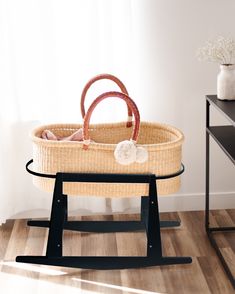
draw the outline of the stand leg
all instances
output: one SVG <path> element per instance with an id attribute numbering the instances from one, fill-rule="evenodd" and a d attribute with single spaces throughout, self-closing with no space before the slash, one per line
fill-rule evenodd
<path id="1" fill-rule="evenodd" d="M 142 196 L 141 199 L 141 222 L 145 224 L 145 228 L 147 232 L 148 213 L 149 197 L 147 196 Z M 173 221 L 163 220 L 165 221 L 160 221 L 160 227 L 163 228 L 167 228 L 176 227 L 180 226 L 181 222 L 179 221 Z"/>
<path id="2" fill-rule="evenodd" d="M 61 174 L 57 174 L 53 196 L 51 214 L 49 225 L 49 233 L 47 246 L 46 255 L 48 257 L 61 257 L 62 255 L 62 249 L 63 229 L 64 223 L 67 213 L 67 197 L 64 196 L 62 192 L 62 179 Z"/>
<path id="3" fill-rule="evenodd" d="M 155 177 L 151 176 L 149 187 L 148 208 L 149 206 L 148 212 L 147 235 L 147 258 L 155 262 L 155 265 L 159 265 L 180 264 L 184 264 L 191 263 L 192 261 L 191 257 L 162 257 L 161 234 L 160 230 L 159 209 L 158 204 L 157 189 Z"/>
<path id="4" fill-rule="evenodd" d="M 147 256 L 150 257 L 154 257 L 158 258 L 162 257 L 161 239 L 160 228 L 159 211 L 158 207 L 157 192 L 156 181 L 154 176 L 152 176 L 150 181 L 149 188 L 148 214 L 147 233 Z"/>
<path id="5" fill-rule="evenodd" d="M 144 224 L 146 232 L 147 234 L 148 226 L 148 213 L 149 197 L 147 196 L 142 196 L 141 199 L 141 222 Z"/>
<path id="6" fill-rule="evenodd" d="M 63 194 L 64 204 L 64 222 L 66 223 L 68 220 L 68 199 L 67 195 Z"/>

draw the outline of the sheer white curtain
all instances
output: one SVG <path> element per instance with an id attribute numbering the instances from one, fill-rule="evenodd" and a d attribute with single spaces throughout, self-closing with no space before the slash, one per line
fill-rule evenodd
<path id="1" fill-rule="evenodd" d="M 53 122 L 81 122 L 81 118 L 79 106 L 80 93 L 87 80 L 97 74 L 106 72 L 116 75 L 122 79 L 129 89 L 136 89 L 138 66 L 138 44 L 136 28 L 135 1 L 127 0 L 112 1 L 108 0 L 71 0 L 67 1 L 37 0 L 0 0 L 0 100 L 0 134 L 1 138 L 0 151 L 0 223 L 11 217 L 19 217 L 42 216 L 47 215 L 50 207 L 51 199 L 50 195 L 37 190 L 32 184 L 31 176 L 27 174 L 24 168 L 25 162 L 31 158 L 31 145 L 28 135 L 31 129 L 42 123 Z M 93 122 L 101 121 L 122 120 L 126 118 L 126 106 L 113 101 L 114 104 L 104 103 L 102 107 L 94 113 Z M 78 198 L 72 205 L 73 209 L 77 208 L 81 212 L 86 213 L 107 212 L 105 199 L 98 199 Z M 115 87 L 110 84 L 101 82 L 92 89 L 86 102 L 87 106 L 100 92 Z M 122 210 L 129 209 L 131 204 L 130 200 L 123 200 L 111 205 L 113 210 Z M 110 111 L 110 107 L 116 107 L 115 112 Z"/>

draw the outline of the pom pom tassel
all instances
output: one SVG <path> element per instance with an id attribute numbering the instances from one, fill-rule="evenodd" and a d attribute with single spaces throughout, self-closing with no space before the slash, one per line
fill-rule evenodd
<path id="1" fill-rule="evenodd" d="M 142 147 L 136 147 L 135 142 L 136 141 L 128 140 L 124 140 L 126 141 L 119 142 L 116 147 L 114 153 L 115 158 L 118 163 L 124 165 L 128 165 L 135 162 L 139 163 L 143 163 L 147 161 L 148 159 L 148 153 L 146 149 Z"/>
<path id="2" fill-rule="evenodd" d="M 147 161 L 148 159 L 148 153 L 146 149 L 142 147 L 137 147 L 136 156 L 136 162 L 139 163 L 143 163 Z"/>

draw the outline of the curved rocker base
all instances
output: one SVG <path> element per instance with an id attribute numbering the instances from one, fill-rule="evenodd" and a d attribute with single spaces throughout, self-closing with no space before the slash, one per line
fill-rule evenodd
<path id="1" fill-rule="evenodd" d="M 86 269 L 108 270 L 115 269 L 124 269 L 137 268 L 157 266 L 165 265 L 184 264 L 192 263 L 192 259 L 189 257 L 164 257 L 156 258 L 144 257 L 114 256 L 116 257 L 96 256 L 67 256 L 52 258 L 40 256 L 18 256 L 16 259 L 17 262 L 39 264 L 55 266 L 64 267 L 68 267 Z"/>

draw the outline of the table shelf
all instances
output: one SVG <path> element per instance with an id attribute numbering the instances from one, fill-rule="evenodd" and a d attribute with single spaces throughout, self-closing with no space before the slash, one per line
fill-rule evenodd
<path id="1" fill-rule="evenodd" d="M 206 97 L 207 101 L 217 109 L 223 116 L 227 118 L 230 123 L 235 127 L 235 101 L 233 100 L 228 101 L 220 100 L 218 99 L 216 95 L 207 95 Z"/>
<path id="2" fill-rule="evenodd" d="M 212 126 L 207 128 L 207 131 L 214 139 L 234 164 L 235 164 L 235 128 L 232 126 Z"/>

